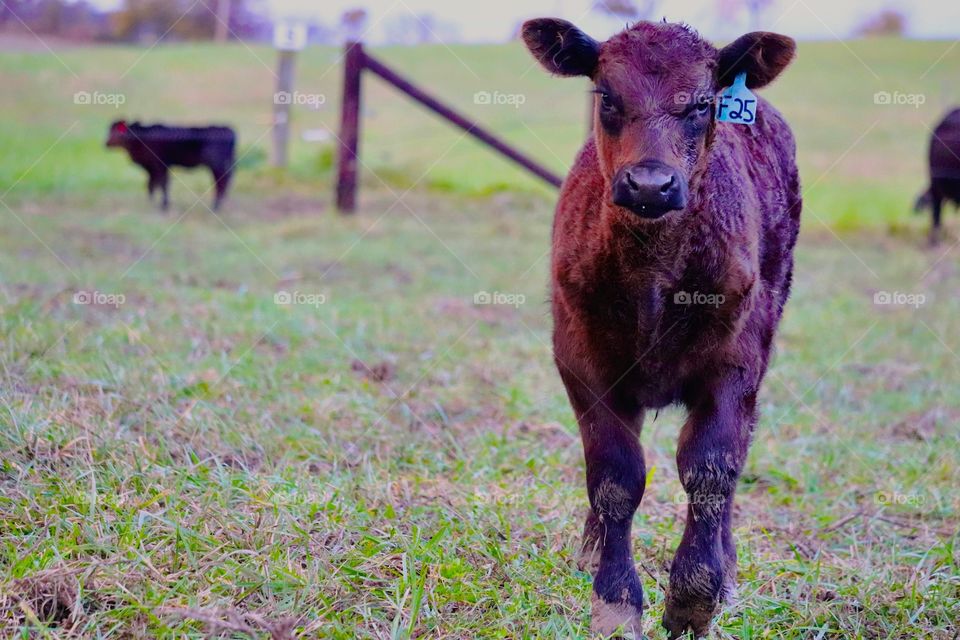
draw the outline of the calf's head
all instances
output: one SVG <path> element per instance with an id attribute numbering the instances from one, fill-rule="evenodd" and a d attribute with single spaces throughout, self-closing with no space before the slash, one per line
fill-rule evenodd
<path id="1" fill-rule="evenodd" d="M 640 22 L 600 44 L 570 23 L 561 19 L 544 18 L 524 22 L 521 35 L 528 49 L 549 72 L 563 76 L 586 76 L 594 83 L 595 102 L 594 133 L 602 171 L 612 203 L 645 218 L 655 218 L 686 207 L 691 183 L 704 168 L 714 129 L 714 97 L 740 73 L 746 73 L 746 85 L 752 89 L 768 85 L 790 62 L 796 49 L 792 38 L 768 32 L 750 32 L 719 51 L 683 24 Z"/>
<path id="2" fill-rule="evenodd" d="M 129 131 L 126 121 L 120 120 L 112 123 L 109 129 L 108 136 L 106 143 L 107 147 L 121 147 L 125 146 Z"/>

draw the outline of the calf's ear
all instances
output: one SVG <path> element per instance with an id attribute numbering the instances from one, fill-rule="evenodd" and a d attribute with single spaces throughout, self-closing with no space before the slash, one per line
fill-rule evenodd
<path id="1" fill-rule="evenodd" d="M 748 88 L 760 88 L 772 82 L 789 64 L 795 56 L 796 44 L 792 38 L 771 32 L 752 32 L 742 36 L 719 51 L 717 73 L 719 86 L 727 86 L 733 83 L 736 76 L 742 72 L 746 72 L 746 84 Z"/>
<path id="2" fill-rule="evenodd" d="M 563 76 L 592 76 L 597 66 L 600 44 L 568 21 L 551 18 L 542 18 L 527 21 L 522 25 L 521 36 L 527 48 L 538 61 L 551 73 Z"/>

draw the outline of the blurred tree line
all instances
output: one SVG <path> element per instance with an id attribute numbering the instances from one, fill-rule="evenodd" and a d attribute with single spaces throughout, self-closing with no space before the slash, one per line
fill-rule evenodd
<path id="1" fill-rule="evenodd" d="M 862 36 L 898 36 L 903 35 L 906 30 L 907 22 L 906 17 L 898 11 L 893 9 L 884 9 L 873 15 L 868 17 L 856 28 L 855 35 Z"/>
<path id="2" fill-rule="evenodd" d="M 245 39 L 261 39 L 269 37 L 272 27 L 265 0 L 125 0 L 119 10 L 103 11 L 84 0 L 3 0 L 0 4 L 0 30 L 14 31 L 27 30 L 37 34 L 52 35 L 72 39 L 150 43 L 162 38 L 174 40 Z"/>

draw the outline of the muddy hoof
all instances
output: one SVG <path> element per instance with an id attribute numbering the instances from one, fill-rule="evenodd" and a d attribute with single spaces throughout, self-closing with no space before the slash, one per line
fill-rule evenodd
<path id="1" fill-rule="evenodd" d="M 718 608 L 717 606 L 706 606 L 698 604 L 688 605 L 679 604 L 671 601 L 668 596 L 667 603 L 663 617 L 662 625 L 667 631 L 671 640 L 679 639 L 689 628 L 693 633 L 695 638 L 702 638 L 708 635 L 711 625 L 712 619 Z"/>
<path id="2" fill-rule="evenodd" d="M 606 638 L 630 638 L 634 640 L 639 640 L 643 638 L 641 621 L 642 615 L 642 607 L 638 607 L 626 602 L 608 603 L 594 593 L 591 600 L 591 635 Z"/>

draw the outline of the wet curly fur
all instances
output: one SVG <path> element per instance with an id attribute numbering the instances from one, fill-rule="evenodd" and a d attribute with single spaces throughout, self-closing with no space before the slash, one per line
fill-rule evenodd
<path id="1" fill-rule="evenodd" d="M 689 499 L 687 525 L 672 567 L 663 624 L 674 638 L 689 629 L 703 636 L 723 598 L 734 593 L 737 559 L 731 531 L 733 496 L 756 420 L 756 396 L 767 366 L 774 335 L 790 290 L 801 203 L 794 142 L 789 126 L 770 104 L 760 99 L 753 127 L 716 123 L 712 109 L 700 107 L 740 71 L 747 74 L 747 87 L 758 89 L 772 81 L 794 57 L 794 41 L 772 33 L 750 33 L 719 51 L 686 25 L 642 22 L 599 44 L 563 20 L 539 19 L 524 24 L 523 39 L 535 57 L 553 74 L 588 76 L 597 86 L 595 126 L 563 184 L 554 224 L 551 277 L 555 361 L 581 428 L 590 506 L 579 560 L 594 576 L 592 629 L 604 635 L 624 630 L 639 635 L 642 594 L 630 547 L 632 517 L 642 497 L 646 473 L 638 439 L 644 410 L 680 403 L 689 413 L 678 442 L 677 465 Z M 631 164 L 652 161 L 668 168 L 689 194 L 683 206 L 662 215 L 645 217 L 612 202 L 612 185 L 618 171 Z"/>

